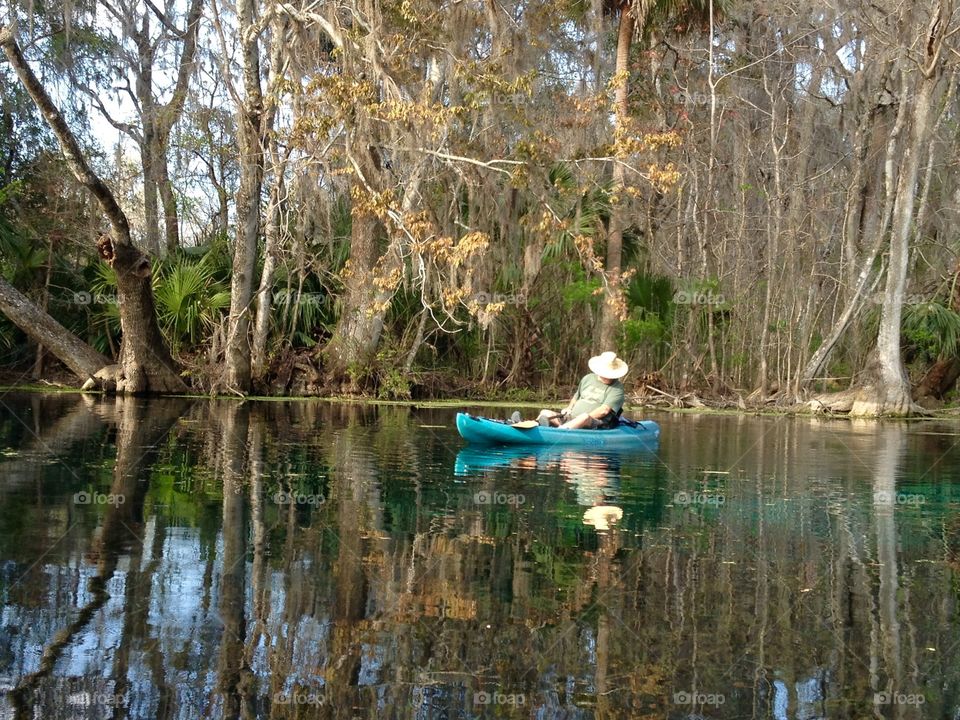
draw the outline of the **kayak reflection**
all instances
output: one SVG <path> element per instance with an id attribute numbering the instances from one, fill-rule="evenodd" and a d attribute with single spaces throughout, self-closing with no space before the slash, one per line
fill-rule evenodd
<path id="1" fill-rule="evenodd" d="M 460 450 L 456 458 L 454 472 L 459 477 L 480 474 L 506 468 L 544 472 L 558 472 L 563 479 L 573 487 L 577 504 L 587 508 L 583 516 L 583 523 L 592 526 L 597 530 L 607 530 L 623 518 L 620 501 L 621 465 L 626 458 L 622 452 L 571 449 L 555 447 L 522 446 L 468 447 Z M 625 453 L 632 459 L 642 456 L 647 457 L 654 454 L 653 449 Z"/>

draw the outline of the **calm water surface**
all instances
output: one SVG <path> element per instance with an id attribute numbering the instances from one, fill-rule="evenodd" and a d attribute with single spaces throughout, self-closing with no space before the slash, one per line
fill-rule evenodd
<path id="1" fill-rule="evenodd" d="M 453 411 L 304 402 L 151 401 L 8 394 L 0 398 L 0 718 L 798 718 L 960 718 L 960 423 L 881 424 L 826 420 L 663 415 L 660 448 L 633 454 L 466 450 L 455 431 Z"/>

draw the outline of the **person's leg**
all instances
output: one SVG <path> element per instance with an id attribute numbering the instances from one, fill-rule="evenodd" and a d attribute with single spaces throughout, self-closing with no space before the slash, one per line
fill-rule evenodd
<path id="1" fill-rule="evenodd" d="M 545 427 L 548 426 L 558 427 L 561 422 L 561 417 L 559 413 L 548 409 L 543 409 L 538 416 L 537 419 L 540 425 Z"/>
<path id="2" fill-rule="evenodd" d="M 578 416 L 571 418 L 559 426 L 563 429 L 592 429 L 598 426 L 600 422 L 593 418 L 588 414 L 585 413 Z"/>

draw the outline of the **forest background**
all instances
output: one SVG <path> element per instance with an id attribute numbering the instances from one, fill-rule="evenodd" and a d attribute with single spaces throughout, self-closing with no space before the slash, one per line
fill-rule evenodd
<path id="1" fill-rule="evenodd" d="M 0 2 L 0 103 L 0 362 L 14 379 L 63 378 L 112 391 L 304 394 L 363 393 L 388 398 L 495 395 L 516 398 L 567 394 L 591 355 L 613 347 L 632 365 L 632 388 L 642 396 L 736 397 L 740 405 L 792 402 L 825 390 L 846 391 L 823 402 L 859 414 L 908 414 L 953 400 L 960 364 L 958 201 L 957 13 L 951 0 L 924 2 L 673 0 L 338 0 L 72 0 L 66 3 Z"/>

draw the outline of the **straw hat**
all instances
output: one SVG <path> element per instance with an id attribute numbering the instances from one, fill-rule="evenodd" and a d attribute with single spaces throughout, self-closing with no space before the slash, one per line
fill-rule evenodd
<path id="1" fill-rule="evenodd" d="M 616 353 L 612 351 L 608 351 L 589 359 L 588 366 L 590 370 L 600 377 L 613 380 L 618 379 L 626 375 L 628 371 L 628 366 L 624 361 L 617 357 Z"/>
<path id="2" fill-rule="evenodd" d="M 611 525 L 615 524 L 621 520 L 623 516 L 623 510 L 615 506 L 598 505 L 590 508 L 584 514 L 583 519 L 583 523 L 587 525 L 593 525 L 596 530 L 609 530 Z"/>

